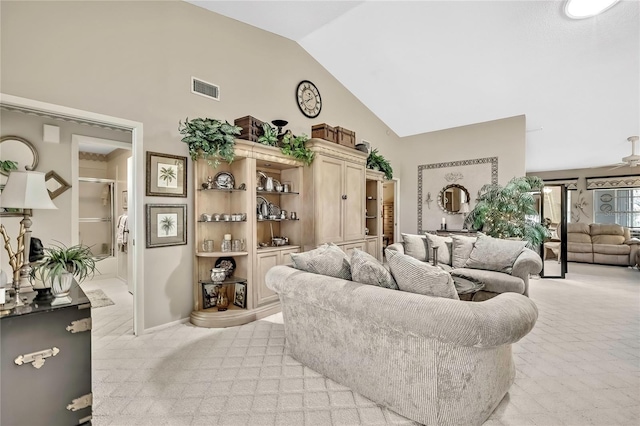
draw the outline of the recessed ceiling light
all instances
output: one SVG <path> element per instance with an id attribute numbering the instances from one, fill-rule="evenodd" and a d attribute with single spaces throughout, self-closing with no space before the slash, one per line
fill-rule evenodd
<path id="1" fill-rule="evenodd" d="M 591 17 L 600 14 L 615 5 L 620 0 L 567 0 L 565 7 L 565 12 L 567 16 L 573 19 L 582 19 Z"/>

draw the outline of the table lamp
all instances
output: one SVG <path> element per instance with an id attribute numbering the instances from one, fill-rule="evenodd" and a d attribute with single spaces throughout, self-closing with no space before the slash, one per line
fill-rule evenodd
<path id="1" fill-rule="evenodd" d="M 466 230 L 467 228 L 466 219 L 467 215 L 470 211 L 469 204 L 466 202 L 462 203 L 461 203 L 459 211 L 459 213 L 463 214 L 463 229 Z"/>
<path id="2" fill-rule="evenodd" d="M 0 232 L 4 240 L 5 247 L 9 255 L 9 260 L 14 272 L 13 277 L 13 283 L 16 293 L 16 307 L 23 304 L 19 297 L 21 287 L 30 288 L 29 277 L 30 273 L 29 258 L 29 253 L 31 237 L 31 217 L 33 209 L 58 209 L 50 198 L 46 185 L 44 173 L 32 171 L 12 171 L 9 175 L 8 180 L 0 196 L 0 207 L 23 209 L 23 218 L 20 224 L 20 229 L 17 241 L 18 245 L 14 254 L 4 225 L 0 225 Z"/>

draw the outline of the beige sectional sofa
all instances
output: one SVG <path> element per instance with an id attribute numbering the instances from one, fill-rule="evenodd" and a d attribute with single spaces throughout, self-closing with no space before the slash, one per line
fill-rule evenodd
<path id="1" fill-rule="evenodd" d="M 535 304 L 528 298 L 516 293 L 504 293 L 486 301 L 476 303 L 400 291 L 302 271 L 286 266 L 275 266 L 266 273 L 266 285 L 278 294 L 282 307 L 288 351 L 292 357 L 319 373 L 408 418 L 426 425 L 481 425 L 500 402 L 514 381 L 515 369 L 511 347 L 534 327 L 538 314 Z"/>
<path id="2" fill-rule="evenodd" d="M 640 247 L 640 239 L 631 239 L 629 229 L 616 224 L 603 224 L 567 223 L 567 261 L 615 265 L 632 266 L 636 264 Z"/>

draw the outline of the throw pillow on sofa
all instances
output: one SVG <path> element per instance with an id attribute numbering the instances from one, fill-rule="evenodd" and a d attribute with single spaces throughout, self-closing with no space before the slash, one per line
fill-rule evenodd
<path id="1" fill-rule="evenodd" d="M 386 250 L 385 254 L 387 258 L 391 272 L 400 290 L 403 291 L 437 297 L 449 298 L 459 300 L 451 275 L 439 268 L 418 260 L 410 256 L 391 250 Z"/>
<path id="2" fill-rule="evenodd" d="M 405 254 L 410 256 L 418 260 L 427 262 L 429 259 L 428 243 L 425 235 L 421 235 L 409 234 L 401 233 L 403 240 L 404 250 Z"/>
<path id="3" fill-rule="evenodd" d="M 353 281 L 364 284 L 374 285 L 395 290 L 399 289 L 391 274 L 376 258 L 365 252 L 355 248 L 351 257 L 351 273 Z"/>
<path id="4" fill-rule="evenodd" d="M 291 256 L 294 268 L 313 273 L 330 276 L 347 280 L 352 280 L 351 269 L 348 256 L 336 244 L 331 243 L 324 244 L 313 250 L 301 253 L 292 253 Z"/>
<path id="5" fill-rule="evenodd" d="M 511 275 L 513 264 L 526 246 L 527 242 L 523 241 L 498 239 L 479 233 L 469 258 L 463 266 L 466 268 L 503 272 Z"/>
<path id="6" fill-rule="evenodd" d="M 452 264 L 451 264 L 453 268 L 460 268 L 464 267 L 465 263 L 469 258 L 472 251 L 477 238 L 467 236 L 459 235 L 451 234 L 452 242 Z"/>
<path id="7" fill-rule="evenodd" d="M 450 265 L 452 264 L 451 253 L 452 237 L 444 237 L 433 234 L 425 234 L 428 241 L 428 245 L 430 250 L 434 247 L 438 247 L 437 255 L 437 259 L 438 263 Z"/>

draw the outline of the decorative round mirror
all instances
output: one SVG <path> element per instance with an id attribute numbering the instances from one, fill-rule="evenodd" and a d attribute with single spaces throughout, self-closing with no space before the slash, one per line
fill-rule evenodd
<path id="1" fill-rule="evenodd" d="M 438 204 L 441 209 L 447 213 L 452 214 L 462 214 L 461 207 L 463 203 L 468 203 L 470 199 L 468 190 L 463 186 L 456 184 L 451 184 L 444 187 L 438 194 Z"/>
<path id="2" fill-rule="evenodd" d="M 15 136 L 3 136 L 0 140 L 0 160 L 5 161 L 11 161 L 16 162 L 19 170 L 34 170 L 38 163 L 38 155 L 36 149 L 30 142 L 23 138 Z M 8 172 L 0 169 L 0 174 L 7 176 Z"/>

